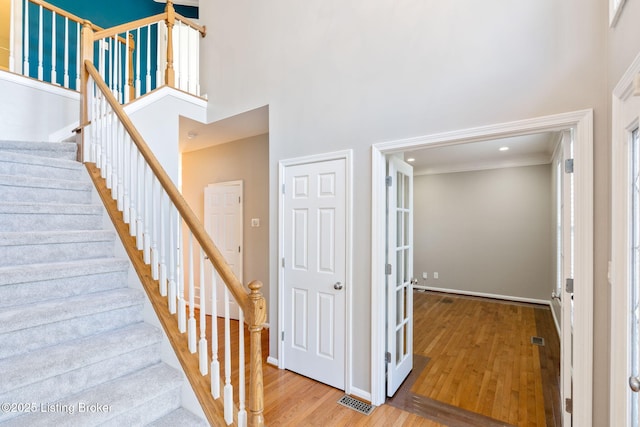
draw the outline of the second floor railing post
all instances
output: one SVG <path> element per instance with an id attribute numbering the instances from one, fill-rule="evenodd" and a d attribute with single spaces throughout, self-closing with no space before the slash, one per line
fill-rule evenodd
<path id="1" fill-rule="evenodd" d="M 166 8 L 167 44 L 167 56 L 166 54 L 167 61 L 165 75 L 165 83 L 170 87 L 175 87 L 175 73 L 173 61 L 173 29 L 175 22 L 175 11 L 173 4 L 171 0 L 167 0 Z"/>
<path id="2" fill-rule="evenodd" d="M 134 52 L 137 47 L 133 34 L 129 33 L 127 38 L 128 52 L 127 51 L 128 59 L 128 81 L 126 82 L 128 89 L 128 100 L 131 101 L 135 99 L 136 91 L 134 83 Z M 139 65 L 135 71 L 139 73 Z"/>
<path id="3" fill-rule="evenodd" d="M 250 371 L 248 427 L 264 427 L 264 401 L 261 340 L 261 334 L 266 318 L 266 302 L 260 291 L 262 284 L 260 281 L 252 281 L 249 285 L 250 291 L 249 298 L 251 310 L 247 311 L 247 319 L 249 324 L 250 342 Z"/>
<path id="4" fill-rule="evenodd" d="M 93 62 L 94 48 L 92 22 L 85 20 L 82 28 L 80 46 L 80 73 L 81 85 L 80 83 L 81 103 L 79 125 L 81 129 L 89 122 L 88 87 L 89 74 L 85 66 L 85 61 Z M 84 150 L 86 137 L 85 132 L 81 132 L 81 139 L 79 157 L 84 162 Z"/>

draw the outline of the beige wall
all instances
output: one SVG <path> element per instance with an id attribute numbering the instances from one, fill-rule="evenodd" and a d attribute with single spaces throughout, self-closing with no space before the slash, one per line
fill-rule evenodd
<path id="1" fill-rule="evenodd" d="M 595 211 L 594 308 L 594 427 L 608 424 L 608 392 L 609 300 L 607 278 L 609 235 L 608 103 L 611 95 L 607 88 L 607 0 L 523 0 L 511 3 L 500 0 L 441 2 L 410 0 L 322 0 L 269 2 L 209 0 L 200 4 L 200 19 L 207 24 L 208 34 L 202 41 L 202 89 L 209 94 L 209 122 L 263 105 L 269 105 L 270 199 L 272 234 L 270 240 L 270 276 L 274 284 L 278 276 L 277 215 L 278 210 L 277 165 L 278 160 L 345 149 L 354 149 L 354 228 L 353 301 L 371 301 L 371 144 L 585 109 L 594 109 Z M 354 304 L 352 315 L 354 323 L 352 384 L 360 390 L 371 390 L 371 304 Z M 277 288 L 273 286 L 269 308 L 271 326 L 277 327 Z M 271 334 L 270 355 L 278 358 L 277 336 Z"/>
<path id="2" fill-rule="evenodd" d="M 244 242 L 243 277 L 245 285 L 252 280 L 261 280 L 265 286 L 264 294 L 267 300 L 269 296 L 268 287 L 269 283 L 268 258 L 269 222 L 268 197 L 269 180 L 268 171 L 268 161 L 269 137 L 265 134 L 182 154 L 182 191 L 185 198 L 199 218 L 203 221 L 204 211 L 204 189 L 208 184 L 229 181 L 242 180 L 244 193 L 243 216 L 243 238 Z M 260 218 L 260 227 L 251 227 L 251 218 Z"/>
<path id="3" fill-rule="evenodd" d="M 551 174 L 550 165 L 535 166 L 418 176 L 414 177 L 414 270 L 419 285 L 468 292 L 537 300 L 549 300 L 554 280 L 551 262 L 552 240 L 551 207 Z M 438 280 L 433 277 L 434 270 L 440 274 Z M 428 272 L 428 278 L 424 280 L 421 272 Z"/>

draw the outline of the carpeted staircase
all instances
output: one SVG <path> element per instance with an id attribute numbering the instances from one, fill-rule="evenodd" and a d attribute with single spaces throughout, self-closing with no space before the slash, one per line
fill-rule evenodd
<path id="1" fill-rule="evenodd" d="M 102 205 L 92 204 L 92 186 L 83 165 L 76 161 L 76 145 L 68 143 L 41 143 L 0 141 L 0 405 L 0 424 L 8 426 L 82 426 L 105 425 L 202 426 L 206 423 L 181 407 L 181 389 L 184 375 L 160 361 L 161 331 L 143 322 L 142 313 L 144 294 L 127 286 L 128 260 L 114 258 L 115 233 L 102 229 L 104 211 Z"/>

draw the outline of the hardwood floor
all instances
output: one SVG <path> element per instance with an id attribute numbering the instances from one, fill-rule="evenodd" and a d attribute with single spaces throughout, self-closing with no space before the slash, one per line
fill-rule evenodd
<path id="1" fill-rule="evenodd" d="M 549 307 L 427 292 L 414 292 L 414 371 L 394 397 L 367 416 L 338 404 L 343 392 L 286 370 L 282 370 L 265 363 L 264 368 L 265 419 L 268 426 L 422 426 L 426 427 L 517 426 L 560 427 L 559 366 L 559 344 Z M 237 347 L 237 322 L 233 322 L 232 347 Z M 265 360 L 268 346 L 268 329 L 262 333 Z M 531 344 L 532 335 L 544 338 L 545 346 Z M 236 379 L 237 362 L 233 362 L 233 375 Z"/>

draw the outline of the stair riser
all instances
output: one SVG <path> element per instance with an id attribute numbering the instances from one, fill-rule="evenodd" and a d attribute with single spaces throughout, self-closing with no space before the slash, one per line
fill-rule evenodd
<path id="1" fill-rule="evenodd" d="M 50 231 L 73 230 L 95 230 L 100 228 L 104 217 L 100 214 L 87 215 L 83 214 L 74 214 L 54 215 L 45 213 L 39 214 L 0 213 L 0 232 L 33 231 Z"/>
<path id="2" fill-rule="evenodd" d="M 109 240 L 105 241 L 85 242 L 75 242 L 52 244 L 30 244 L 6 246 L 0 246 L 0 266 L 24 265 L 35 263 L 60 262 L 76 260 L 99 258 L 113 256 L 114 246 L 114 240 Z"/>
<path id="3" fill-rule="evenodd" d="M 81 168 L 63 168 L 59 167 L 33 164 L 18 163 L 10 161 L 4 160 L 0 157 L 0 174 L 7 175 L 15 175 L 28 176 L 40 178 L 46 178 L 66 180 L 81 180 L 86 172 Z"/>
<path id="4" fill-rule="evenodd" d="M 10 285 L 0 286 L 0 308 L 26 304 L 53 299 L 65 298 L 79 295 L 105 291 L 112 289 L 125 287 L 127 282 L 127 271 L 116 271 L 107 273 L 41 281 L 26 282 Z"/>
<path id="5" fill-rule="evenodd" d="M 78 386 L 80 385 L 84 388 L 89 388 L 134 372 L 159 362 L 160 346 L 156 344 L 118 355 L 111 358 L 52 377 L 41 375 L 45 379 L 41 381 L 36 380 L 28 385 L 11 391 L 0 396 L 0 402 L 38 402 L 37 409 L 40 410 L 40 403 L 50 403 L 65 399 L 79 391 Z M 20 415 L 11 413 L 5 414 L 0 413 L 0 422 Z M 69 398 L 69 402 L 74 404 L 76 410 L 79 403 Z"/>
<path id="6" fill-rule="evenodd" d="M 131 409 L 110 419 L 100 426 L 107 427 L 133 426 L 136 425 L 147 425 L 158 418 L 168 414 L 180 406 L 180 388 L 174 388 L 159 396 L 144 403 L 144 404 Z"/>
<path id="7" fill-rule="evenodd" d="M 64 150 L 49 150 L 43 149 L 37 150 L 25 148 L 23 149 L 17 148 L 3 148 L 2 151 L 41 157 L 61 159 L 72 160 L 76 160 L 77 156 L 76 152 L 72 151 Z"/>
<path id="8" fill-rule="evenodd" d="M 0 199 L 4 202 L 29 202 L 71 204 L 87 204 L 91 202 L 92 196 L 90 190 L 71 190 L 56 188 L 43 188 L 22 186 L 0 185 Z"/>
<path id="9" fill-rule="evenodd" d="M 142 313 L 142 304 L 137 304 L 113 310 L 42 325 L 38 325 L 34 327 L 0 334 L 0 342 L 4 345 L 0 347 L 0 359 L 26 353 L 41 348 L 89 336 L 95 334 L 117 329 L 143 320 Z"/>

